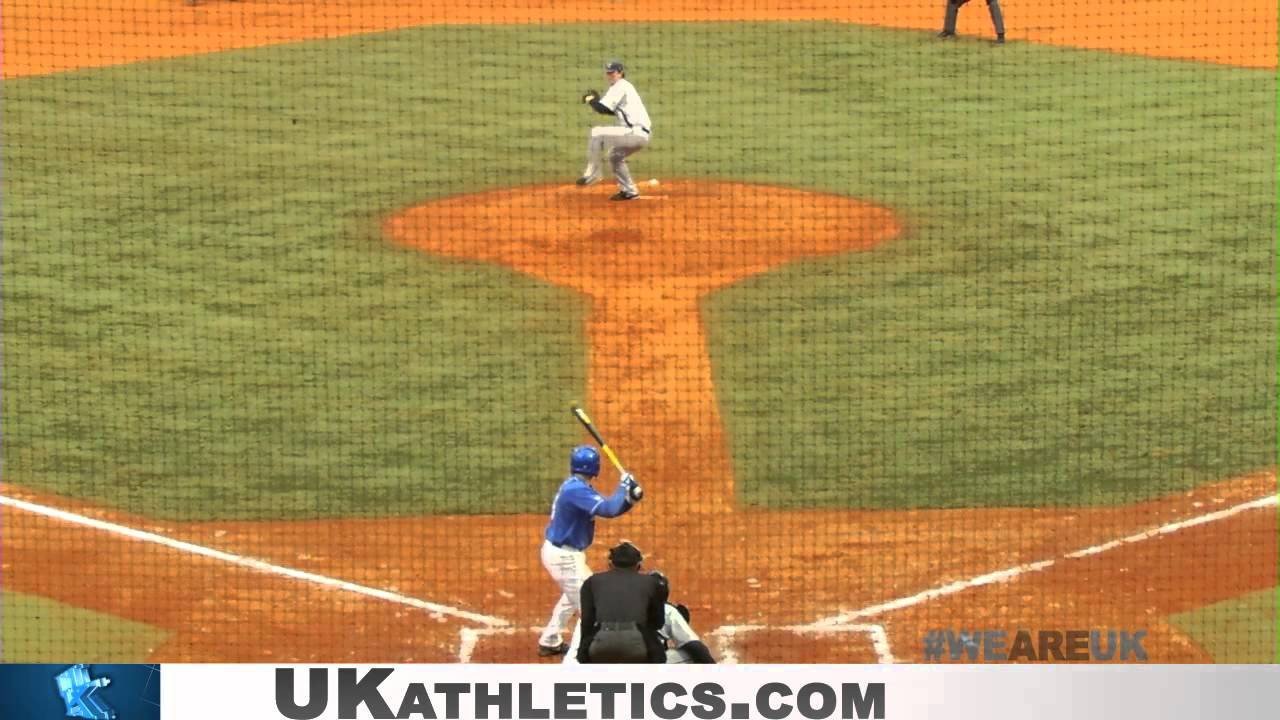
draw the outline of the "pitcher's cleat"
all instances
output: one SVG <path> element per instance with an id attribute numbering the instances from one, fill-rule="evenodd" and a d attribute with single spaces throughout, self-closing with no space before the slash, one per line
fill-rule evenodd
<path id="1" fill-rule="evenodd" d="M 624 191 L 620 191 L 612 196 L 611 195 L 610 200 L 615 201 L 621 201 L 632 200 L 639 197 L 639 193 L 632 193 Z"/>

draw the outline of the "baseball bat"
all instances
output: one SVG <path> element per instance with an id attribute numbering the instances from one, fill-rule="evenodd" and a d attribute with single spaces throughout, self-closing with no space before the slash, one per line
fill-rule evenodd
<path id="1" fill-rule="evenodd" d="M 601 447 L 601 449 L 620 473 L 626 474 L 626 471 L 613 451 L 609 447 L 582 408 L 578 406 L 573 406 L 572 411 L 575 417 L 593 437 Z"/>

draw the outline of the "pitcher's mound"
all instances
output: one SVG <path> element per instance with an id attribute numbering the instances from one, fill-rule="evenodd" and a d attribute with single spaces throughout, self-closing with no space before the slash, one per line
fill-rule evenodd
<path id="1" fill-rule="evenodd" d="M 434 254 L 502 264 L 551 281 L 593 294 L 608 284 L 665 281 L 675 287 L 709 290 L 796 259 L 862 250 L 897 236 L 902 228 L 890 210 L 843 196 L 764 185 L 740 183 L 671 180 L 633 201 L 608 201 L 615 188 L 610 184 L 528 186 L 445 198 L 410 209 L 387 220 L 384 230 L 393 241 Z"/>

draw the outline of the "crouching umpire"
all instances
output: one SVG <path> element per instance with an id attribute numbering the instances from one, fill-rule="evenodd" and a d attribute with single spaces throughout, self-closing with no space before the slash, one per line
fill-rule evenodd
<path id="1" fill-rule="evenodd" d="M 668 589 L 660 577 L 641 573 L 642 553 L 636 546 L 625 540 L 609 551 L 610 570 L 593 575 L 584 582 L 581 588 L 581 613 L 582 635 L 577 657 L 578 663 L 665 663 L 665 644 L 659 634 L 665 623 L 665 611 Z"/>

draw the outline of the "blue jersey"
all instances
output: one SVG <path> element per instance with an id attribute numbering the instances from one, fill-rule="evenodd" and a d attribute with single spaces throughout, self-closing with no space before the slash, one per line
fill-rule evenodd
<path id="1" fill-rule="evenodd" d="M 545 532 L 545 539 L 556 545 L 581 550 L 587 549 L 593 543 L 596 516 L 611 518 L 624 514 L 632 507 L 628 499 L 626 486 L 620 483 L 618 489 L 610 498 L 606 499 L 581 477 L 574 475 L 565 480 L 560 487 L 553 503 L 549 522 Z"/>

